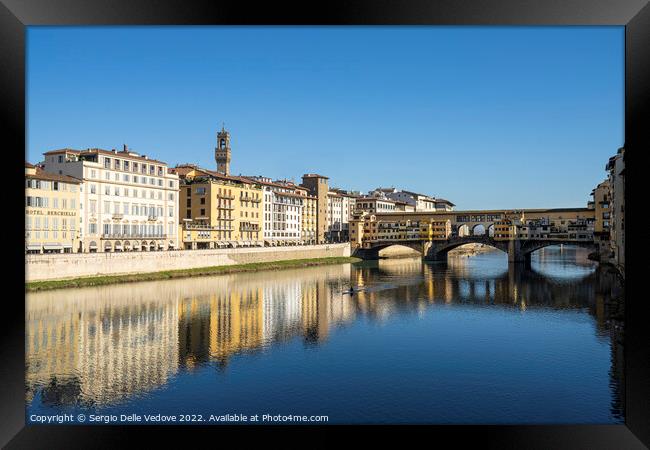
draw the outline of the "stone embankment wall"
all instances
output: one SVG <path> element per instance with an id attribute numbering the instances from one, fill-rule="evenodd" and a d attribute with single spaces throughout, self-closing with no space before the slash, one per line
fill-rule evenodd
<path id="1" fill-rule="evenodd" d="M 25 282 L 65 279 L 104 275 L 120 275 L 230 265 L 286 260 L 350 256 L 350 243 L 339 244 L 317 245 L 286 247 L 222 249 L 206 250 L 185 250 L 150 252 L 52 254 L 33 254 L 25 255 Z"/>

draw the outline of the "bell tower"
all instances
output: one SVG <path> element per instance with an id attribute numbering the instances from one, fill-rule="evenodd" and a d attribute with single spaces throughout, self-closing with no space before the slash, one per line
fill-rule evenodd
<path id="1" fill-rule="evenodd" d="M 215 149 L 215 158 L 217 165 L 217 172 L 224 175 L 230 175 L 231 148 L 230 143 L 230 133 L 226 130 L 222 124 L 222 130 L 217 133 L 217 145 Z"/>

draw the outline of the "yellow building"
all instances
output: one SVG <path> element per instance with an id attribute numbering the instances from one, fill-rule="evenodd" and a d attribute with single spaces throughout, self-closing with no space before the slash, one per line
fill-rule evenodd
<path id="1" fill-rule="evenodd" d="M 494 223 L 494 234 L 493 238 L 496 240 L 511 240 L 517 238 L 517 226 L 514 219 L 509 218 L 504 218 Z"/>
<path id="2" fill-rule="evenodd" d="M 192 165 L 181 165 L 172 170 L 179 175 L 180 185 L 179 206 L 183 249 L 203 249 L 227 247 L 233 248 L 239 247 L 263 246 L 262 230 L 263 222 L 263 192 L 259 184 L 244 178 L 224 175 Z"/>
<path id="3" fill-rule="evenodd" d="M 79 248 L 79 197 L 81 180 L 69 176 L 49 173 L 26 162 L 25 177 L 26 182 L 25 201 L 25 246 L 27 253 L 70 253 L 77 252 Z"/>
<path id="4" fill-rule="evenodd" d="M 362 212 L 354 215 L 350 222 L 350 241 L 352 248 L 365 247 L 378 243 L 392 241 L 422 241 L 447 240 L 452 233 L 450 220 L 436 220 L 432 219 L 412 220 L 398 218 L 389 220 L 384 219 L 378 220 L 376 215 L 366 212 Z"/>
<path id="5" fill-rule="evenodd" d="M 301 218 L 301 242 L 304 244 L 317 244 L 317 221 L 318 199 L 317 197 L 310 195 L 308 189 L 296 188 L 296 192 L 300 195 L 304 196 L 303 201 L 302 217 Z"/>

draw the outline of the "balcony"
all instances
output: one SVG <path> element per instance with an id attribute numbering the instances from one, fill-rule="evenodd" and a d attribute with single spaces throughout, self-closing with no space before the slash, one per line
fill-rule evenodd
<path id="1" fill-rule="evenodd" d="M 230 226 L 231 227 L 221 227 L 217 226 L 201 225 L 193 225 L 187 224 L 189 225 L 185 225 L 184 229 L 190 231 L 188 230 L 207 231 L 234 231 L 234 227 Z"/>
<path id="2" fill-rule="evenodd" d="M 261 230 L 257 227 L 252 227 L 240 226 L 240 231 L 249 232 L 258 232 Z"/>
<path id="3" fill-rule="evenodd" d="M 218 205 L 217 207 L 218 209 L 229 210 L 234 210 L 234 207 L 230 205 Z"/>
<path id="4" fill-rule="evenodd" d="M 119 213 L 113 213 L 112 215 L 112 219 L 115 220 L 119 220 L 123 219 L 123 214 Z"/>
<path id="5" fill-rule="evenodd" d="M 235 196 L 231 194 L 218 194 L 218 198 L 233 200 L 235 199 Z"/>
<path id="6" fill-rule="evenodd" d="M 153 215 L 148 215 L 147 218 L 148 221 L 154 221 L 158 220 L 161 216 Z"/>
<path id="7" fill-rule="evenodd" d="M 105 233 L 101 235 L 101 239 L 119 239 L 123 240 L 128 239 L 167 239 L 167 234 L 159 235 L 151 235 L 147 233 L 141 234 L 143 233 L 109 233 L 107 234 Z"/>

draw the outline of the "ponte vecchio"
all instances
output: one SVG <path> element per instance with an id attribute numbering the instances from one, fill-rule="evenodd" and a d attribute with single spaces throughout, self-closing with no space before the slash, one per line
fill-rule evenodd
<path id="1" fill-rule="evenodd" d="M 529 263 L 532 252 L 550 245 L 569 244 L 585 247 L 596 247 L 594 240 L 595 211 L 590 208 L 558 208 L 552 209 L 473 210 L 457 211 L 395 212 L 378 213 L 358 212 L 350 222 L 350 242 L 355 255 L 367 259 L 379 258 L 379 251 L 393 245 L 403 245 L 419 251 L 426 260 L 445 261 L 448 252 L 462 245 L 473 243 L 485 244 L 506 252 L 510 263 Z"/>

